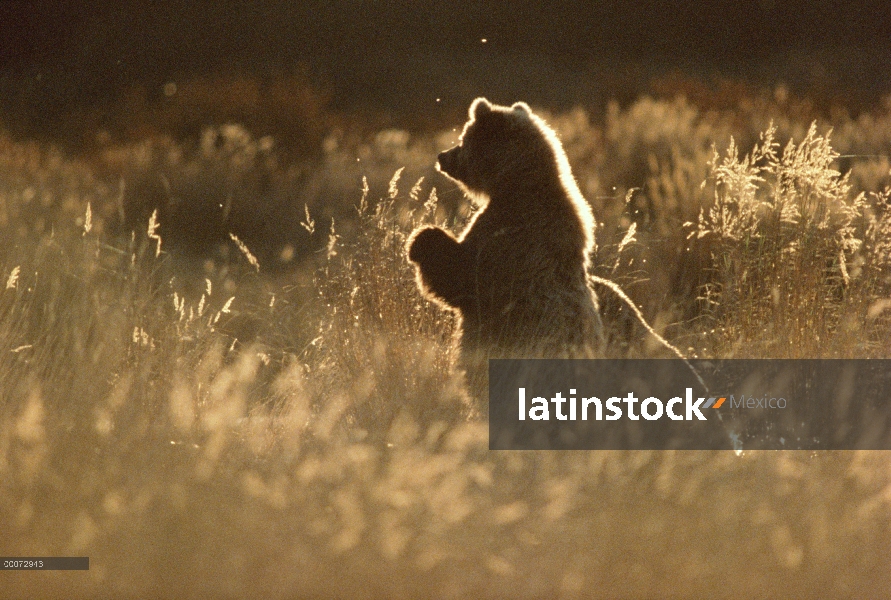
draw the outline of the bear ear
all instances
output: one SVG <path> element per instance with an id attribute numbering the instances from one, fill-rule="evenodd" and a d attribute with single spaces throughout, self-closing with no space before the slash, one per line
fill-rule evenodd
<path id="1" fill-rule="evenodd" d="M 526 103 L 522 102 L 518 102 L 513 104 L 511 108 L 513 112 L 520 113 L 524 113 L 527 115 L 531 115 L 531 109 Z"/>
<path id="2" fill-rule="evenodd" d="M 481 97 L 474 100 L 470 108 L 470 114 L 471 118 L 476 119 L 492 111 L 492 106 L 490 102 L 482 97 Z"/>

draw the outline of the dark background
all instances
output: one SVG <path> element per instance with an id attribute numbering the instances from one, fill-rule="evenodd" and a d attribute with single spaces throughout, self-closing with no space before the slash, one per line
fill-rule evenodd
<path id="1" fill-rule="evenodd" d="M 891 89 L 891 7 L 886 0 L 847 2 L 838 0 L 802 1 L 618 2 L 471 1 L 456 3 L 408 0 L 403 2 L 258 0 L 247 2 L 150 1 L 1 0 L 0 5 L 0 88 L 7 127 L 48 131 L 79 107 L 103 109 L 138 84 L 150 98 L 161 96 L 164 83 L 209 74 L 238 74 L 273 78 L 299 70 L 324 91 L 331 108 L 346 112 L 366 108 L 400 120 L 437 103 L 439 111 L 465 106 L 469 98 L 484 93 L 503 103 L 520 99 L 547 105 L 598 104 L 610 98 L 630 100 L 667 77 L 691 77 L 705 82 L 727 79 L 768 87 L 783 82 L 801 96 L 856 108 L 874 103 Z"/>

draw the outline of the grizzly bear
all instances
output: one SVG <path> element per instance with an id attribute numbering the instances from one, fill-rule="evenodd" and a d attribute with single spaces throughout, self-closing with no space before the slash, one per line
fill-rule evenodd
<path id="1" fill-rule="evenodd" d="M 414 231 L 407 244 L 409 260 L 416 265 L 419 287 L 429 298 L 458 313 L 459 366 L 464 369 L 471 393 L 485 397 L 489 358 L 592 357 L 600 351 L 602 329 L 596 295 L 589 285 L 587 274 L 593 243 L 594 223 L 589 205 L 582 197 L 556 134 L 522 102 L 509 107 L 490 104 L 484 97 L 474 100 L 457 146 L 438 155 L 438 170 L 458 183 L 482 207 L 457 239 L 441 228 L 427 226 Z"/>

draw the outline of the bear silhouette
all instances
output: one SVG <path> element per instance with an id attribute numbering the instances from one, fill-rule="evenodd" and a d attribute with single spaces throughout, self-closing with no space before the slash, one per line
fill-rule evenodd
<path id="1" fill-rule="evenodd" d="M 589 204 L 582 198 L 557 135 L 522 102 L 509 107 L 494 105 L 480 97 L 473 102 L 458 145 L 438 155 L 438 170 L 453 180 L 482 207 L 457 239 L 441 228 L 426 226 L 414 231 L 407 244 L 409 260 L 416 265 L 419 287 L 426 296 L 459 314 L 460 321 L 456 337 L 459 365 L 465 372 L 470 392 L 478 397 L 486 397 L 488 358 L 549 358 L 597 356 L 601 345 L 602 331 L 597 298 L 588 281 L 587 273 L 593 244 L 594 223 Z"/>

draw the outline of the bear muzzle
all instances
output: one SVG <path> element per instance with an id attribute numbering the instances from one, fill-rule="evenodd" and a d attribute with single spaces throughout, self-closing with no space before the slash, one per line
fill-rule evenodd
<path id="1" fill-rule="evenodd" d="M 437 165 L 438 170 L 451 177 L 458 178 L 459 162 L 459 154 L 461 150 L 460 146 L 456 146 L 456 147 L 440 153 L 437 160 L 438 164 Z"/>

